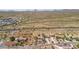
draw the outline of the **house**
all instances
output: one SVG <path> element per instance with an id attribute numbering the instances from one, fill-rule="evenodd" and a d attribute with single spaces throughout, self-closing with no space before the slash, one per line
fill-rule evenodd
<path id="1" fill-rule="evenodd" d="M 0 41 L 0 47 L 3 43 L 3 41 Z"/>
<path id="2" fill-rule="evenodd" d="M 23 40 L 26 40 L 26 38 L 20 37 L 19 38 L 15 38 L 15 40 L 21 40 L 19 41 Z"/>
<path id="3" fill-rule="evenodd" d="M 51 43 L 55 43 L 54 44 L 58 43 L 57 39 L 56 39 L 55 35 L 50 36 L 50 39 L 49 39 Z"/>
<path id="4" fill-rule="evenodd" d="M 56 49 L 73 49 L 74 48 L 73 44 L 69 44 L 63 43 L 65 44 L 61 43 L 63 44 L 57 44 L 52 46 Z"/>
<path id="5" fill-rule="evenodd" d="M 50 44 L 43 44 L 45 45 L 41 45 L 40 48 L 43 49 L 51 49 L 52 47 L 52 45 Z"/>
<path id="6" fill-rule="evenodd" d="M 39 34 L 36 36 L 35 37 L 36 42 L 34 43 L 39 44 L 45 44 L 46 41 L 45 40 L 44 36 L 41 34 Z"/>
<path id="7" fill-rule="evenodd" d="M 50 39 L 50 37 L 45 37 L 45 42 L 46 40 L 47 44 L 51 44 Z"/>
<path id="8" fill-rule="evenodd" d="M 44 38 L 37 38 L 36 44 L 39 45 L 40 44 L 44 44 L 43 39 Z"/>
<path id="9" fill-rule="evenodd" d="M 3 42 L 3 45 L 9 47 L 16 46 L 16 42 L 8 41 L 7 42 Z"/>
<path id="10" fill-rule="evenodd" d="M 63 49 L 63 47 L 56 45 L 54 45 L 52 46 L 56 49 Z"/>

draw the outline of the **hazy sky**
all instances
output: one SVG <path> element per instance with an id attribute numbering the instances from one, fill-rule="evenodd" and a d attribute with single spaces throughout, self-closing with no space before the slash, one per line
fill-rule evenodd
<path id="1" fill-rule="evenodd" d="M 70 9 L 77 8 L 75 9 L 79 8 L 79 0 L 0 0 L 0 9 Z"/>

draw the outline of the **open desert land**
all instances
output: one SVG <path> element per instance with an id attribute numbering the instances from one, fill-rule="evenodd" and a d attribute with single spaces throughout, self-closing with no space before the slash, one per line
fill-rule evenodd
<path id="1" fill-rule="evenodd" d="M 4 25 L 0 27 L 2 30 L 2 28 L 5 29 L 20 29 L 24 30 L 25 28 L 25 30 L 30 29 L 37 29 L 35 30 L 44 29 L 49 29 L 47 30 L 54 29 L 61 29 L 68 30 L 66 29 L 71 30 L 75 30 L 73 29 L 77 30 L 79 26 L 79 13 L 77 9 L 77 11 L 75 10 L 76 11 L 73 10 L 69 11 L 71 10 L 67 11 L 69 10 L 65 11 L 67 10 L 63 11 L 24 11 L 18 12 L 20 11 L 16 12 L 8 12 L 10 11 L 6 12 L 0 12 L 0 19 L 3 18 L 3 19 L 6 18 L 11 18 L 16 21 L 15 23 L 17 24 Z"/>

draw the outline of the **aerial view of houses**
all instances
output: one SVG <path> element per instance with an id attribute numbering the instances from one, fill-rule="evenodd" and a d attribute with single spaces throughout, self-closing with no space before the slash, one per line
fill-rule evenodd
<path id="1" fill-rule="evenodd" d="M 47 10 L 42 10 L 36 9 L 38 10 L 20 10 L 22 11 L 14 10 L 7 10 L 9 11 L 3 10 L 5 11 L 1 10 L 0 11 L 0 49 L 78 49 L 79 47 L 79 10 L 77 9 L 64 9 L 58 10 L 60 9 L 56 10 L 58 9 L 50 10 L 51 9 Z"/>

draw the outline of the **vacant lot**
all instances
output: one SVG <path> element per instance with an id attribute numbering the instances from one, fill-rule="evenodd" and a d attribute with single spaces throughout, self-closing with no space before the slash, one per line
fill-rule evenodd
<path id="1" fill-rule="evenodd" d="M 0 30 L 3 31 L 8 31 L 6 32 L 13 30 L 29 31 L 31 31 L 35 33 L 42 33 L 40 32 L 48 33 L 61 32 L 65 31 L 64 32 L 72 31 L 75 32 L 79 32 L 79 10 L 63 10 L 61 11 L 25 11 L 17 12 L 19 11 L 15 12 L 10 12 L 12 11 L 8 12 L 0 12 L 0 19 L 12 18 L 13 20 L 17 20 L 17 24 L 13 24 L 9 25 L 0 26 Z"/>

